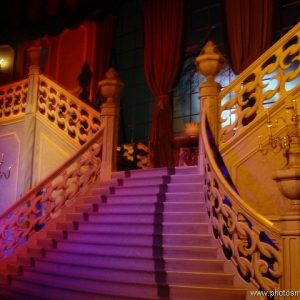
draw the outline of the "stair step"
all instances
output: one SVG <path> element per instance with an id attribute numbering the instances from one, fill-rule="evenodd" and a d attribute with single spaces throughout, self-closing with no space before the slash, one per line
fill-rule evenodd
<path id="1" fill-rule="evenodd" d="M 165 258 L 164 261 L 166 270 L 171 271 L 178 271 L 211 272 L 224 272 L 224 260 L 199 258 L 200 259 L 192 258 Z"/>
<path id="2" fill-rule="evenodd" d="M 203 184 L 204 177 L 202 176 L 204 175 L 197 174 L 188 174 L 184 175 L 171 175 L 170 178 L 170 182 L 171 184 L 178 183 L 192 183 Z"/>
<path id="3" fill-rule="evenodd" d="M 44 239 L 37 239 L 37 247 L 50 248 L 56 248 L 59 241 L 66 239 L 70 241 L 99 244 L 107 243 L 108 244 L 128 245 L 151 246 L 152 244 L 175 245 L 198 246 L 211 246 L 212 235 L 188 234 L 142 234 L 129 234 L 125 232 L 111 233 L 100 232 L 78 231 L 68 231 L 67 238 L 66 237 L 56 240 L 52 238 Z M 59 235 L 54 231 L 49 232 L 50 238 L 52 234 L 53 236 Z"/>
<path id="4" fill-rule="evenodd" d="M 79 241 L 83 243 L 91 243 L 94 241 L 99 241 L 102 243 L 112 244 L 117 241 L 119 244 L 128 245 L 134 244 L 135 245 L 150 245 L 154 242 L 158 241 L 164 245 L 181 245 L 208 246 L 211 244 L 212 236 L 203 234 L 157 234 L 151 233 L 147 234 L 143 233 L 128 233 L 124 230 L 120 232 L 115 233 L 111 232 L 89 231 L 85 231 L 71 230 L 66 233 L 59 230 L 55 230 L 51 231 L 48 231 L 48 239 L 44 239 L 38 240 L 38 245 L 47 248 L 52 248 L 56 246 L 56 242 L 52 239 L 66 239 L 70 241 L 74 240 Z"/>
<path id="5" fill-rule="evenodd" d="M 44 257 L 51 258 L 49 259 L 58 258 L 57 255 L 63 256 L 65 260 L 69 255 L 73 255 L 76 257 L 77 253 L 81 253 L 81 256 L 87 255 L 94 255 L 94 259 L 96 259 L 95 255 L 105 255 L 108 253 L 113 256 L 134 257 L 144 258 L 151 257 L 162 257 L 163 254 L 165 258 L 184 258 L 188 257 L 193 258 L 198 258 L 216 259 L 217 251 L 216 247 L 208 246 L 180 246 L 176 245 L 166 246 L 163 249 L 161 244 L 149 246 L 145 245 L 126 245 L 115 243 L 111 244 L 95 243 L 87 243 L 83 244 L 76 241 L 58 240 L 56 249 L 46 249 Z"/>
<path id="6" fill-rule="evenodd" d="M 143 295 L 135 297 L 133 296 L 112 295 L 106 294 L 94 293 L 79 291 L 68 290 L 61 288 L 52 290 L 50 286 L 43 285 L 41 289 L 33 291 L 26 289 L 16 288 L 9 285 L 4 286 L 0 286 L 0 290 L 1 300 L 50 300 L 63 299 L 70 300 L 68 299 L 76 300 L 80 300 L 84 299 L 91 300 L 157 300 L 158 297 L 153 298 L 151 297 L 144 297 Z M 169 298 L 160 297 L 159 300 L 169 300 Z M 47 293 L 45 293 L 45 289 L 47 289 Z"/>
<path id="7" fill-rule="evenodd" d="M 93 189 L 93 192 L 92 192 L 94 196 L 101 195 L 106 195 L 110 194 L 115 195 L 137 195 L 152 194 L 163 193 L 167 192 L 168 188 L 168 185 L 164 184 L 159 184 L 161 185 L 154 184 L 156 185 L 150 185 L 130 186 L 121 186 L 115 187 L 110 189 L 109 193 L 104 194 L 102 188 Z"/>
<path id="8" fill-rule="evenodd" d="M 97 205 L 94 205 L 93 209 L 88 210 L 83 208 L 78 208 L 81 206 L 77 206 L 76 212 L 80 211 L 85 212 L 104 212 L 108 213 L 117 212 L 127 213 L 128 212 L 132 213 L 136 212 L 140 212 L 144 213 L 149 212 L 196 212 L 196 211 L 200 212 L 204 211 L 205 206 L 204 202 L 181 202 L 177 202 L 143 203 L 132 202 L 126 203 L 110 203 L 100 204 L 95 207 Z M 83 204 L 84 207 L 87 206 Z"/>
<path id="9" fill-rule="evenodd" d="M 153 184 L 129 186 L 119 186 L 109 189 L 109 191 L 105 188 L 99 188 L 93 189 L 93 195 L 95 196 L 108 194 L 119 195 L 141 195 L 149 193 L 154 193 L 152 194 L 160 193 L 191 192 L 203 192 L 203 185 L 196 183 L 172 183 L 170 184 Z"/>
<path id="10" fill-rule="evenodd" d="M 233 280 L 234 276 L 233 274 L 213 273 L 209 273 L 191 272 L 167 271 L 167 280 L 168 284 L 173 285 L 196 286 L 213 286 L 224 287 L 233 286 Z"/>
<path id="11" fill-rule="evenodd" d="M 181 167 L 176 167 L 175 170 L 175 175 L 180 175 L 195 174 L 199 174 L 199 167 L 197 166 L 183 166 Z"/>
<path id="12" fill-rule="evenodd" d="M 56 259 L 34 258 L 34 266 L 40 268 L 56 268 L 55 265 L 68 264 L 75 264 L 89 267 L 90 266 L 100 268 L 114 268 L 117 266 L 122 269 L 141 270 L 146 270 L 151 271 L 155 269 L 164 269 L 170 272 L 174 271 L 189 272 L 209 272 L 222 273 L 224 270 L 224 261 L 215 259 L 187 259 L 185 258 L 181 259 L 177 258 L 147 257 L 114 256 L 108 254 L 102 255 L 96 254 L 88 256 L 83 256 L 79 253 L 70 253 L 70 257 L 66 257 L 64 260 L 57 255 Z"/>
<path id="13" fill-rule="evenodd" d="M 101 195 L 85 197 L 84 200 L 85 204 L 92 204 L 113 203 L 129 203 L 127 202 L 134 203 L 132 202 L 139 203 L 147 203 L 149 202 L 154 203 L 159 202 L 157 203 L 164 202 L 178 202 L 176 201 L 183 202 L 181 201 L 196 202 L 203 201 L 204 197 L 202 190 L 201 192 L 186 192 L 168 193 L 170 192 L 164 193 L 155 193 L 157 194 L 149 193 L 137 195 L 129 195 L 131 194 L 125 195 Z"/>
<path id="14" fill-rule="evenodd" d="M 111 178 L 113 179 L 132 178 L 149 178 L 157 176 L 162 176 L 171 175 L 175 174 L 175 168 L 172 168 L 165 167 L 161 168 L 149 169 L 139 170 L 132 170 L 117 172 L 113 172 Z"/>
<path id="15" fill-rule="evenodd" d="M 1 271 L 0 274 L 0 285 L 6 285 L 10 284 L 10 281 L 9 272 L 5 271 Z"/>
<path id="16" fill-rule="evenodd" d="M 98 205 L 100 204 L 94 204 L 92 203 L 88 204 L 84 203 L 86 204 L 80 204 L 75 206 L 75 212 L 78 213 L 84 213 L 97 212 L 98 210 Z"/>
<path id="17" fill-rule="evenodd" d="M 167 192 L 171 193 L 184 192 L 202 192 L 203 190 L 203 185 L 202 185 L 198 183 L 170 183 L 172 184 L 168 184 Z"/>
<path id="18" fill-rule="evenodd" d="M 151 233 L 178 234 L 204 234 L 208 232 L 208 224 L 206 223 L 155 223 L 148 223 L 144 222 L 134 223 L 133 222 L 129 223 L 116 221 L 117 222 L 94 222 L 90 221 L 74 222 L 76 223 L 66 221 L 57 223 L 57 229 L 62 230 L 72 230 L 76 228 L 83 231 L 89 231 L 93 232 L 97 231 L 109 233 L 109 232 L 114 233 L 122 232 L 133 233 L 142 233 L 147 234 Z"/>
<path id="19" fill-rule="evenodd" d="M 204 201 L 204 196 L 203 191 L 199 191 L 201 192 L 167 192 L 165 195 L 165 201 L 168 202 L 180 202 L 184 201 L 191 202 L 200 202 Z"/>
<path id="20" fill-rule="evenodd" d="M 161 202 L 165 201 L 165 195 L 163 194 L 157 194 L 149 193 L 151 194 L 137 195 L 113 195 L 93 196 L 85 197 L 84 200 L 85 204 L 94 204 L 113 203 L 125 203 L 129 202 L 142 203 L 152 203 Z"/>
<path id="21" fill-rule="evenodd" d="M 170 285 L 170 292 L 171 290 L 170 298 L 175 300 L 194 300 L 198 299 L 205 300 L 212 300 L 210 299 L 219 300 L 246 300 L 247 289 L 231 287 L 223 287 L 201 286 L 203 287 L 197 286 L 191 287 L 180 285 Z"/>
<path id="22" fill-rule="evenodd" d="M 154 185 L 166 184 L 170 183 L 171 179 L 172 178 L 168 175 L 164 175 L 160 176 L 146 177 L 136 178 L 132 178 L 118 179 L 118 186 L 131 187 L 141 186 Z"/>
<path id="23" fill-rule="evenodd" d="M 81 300 L 84 298 L 91 300 L 92 299 L 99 299 L 99 295 L 122 296 L 126 296 L 126 299 L 134 298 L 137 299 L 143 299 L 142 297 L 137 298 L 137 295 L 143 295 L 144 299 L 153 299 L 157 299 L 157 285 L 148 283 L 139 284 L 135 282 L 133 283 L 101 280 L 81 278 L 70 276 L 65 276 L 63 275 L 57 276 L 50 274 L 44 273 L 42 277 L 40 274 L 33 279 L 27 280 L 24 276 L 20 277 L 13 277 L 13 283 L 16 289 L 26 290 L 33 294 L 40 293 L 46 289 L 47 293 L 43 299 L 64 299 Z M 161 290 L 165 289 L 165 294 L 167 295 L 169 291 L 167 285 L 162 285 Z M 98 295 L 98 298 L 91 296 L 94 294 Z"/>
<path id="24" fill-rule="evenodd" d="M 142 284 L 146 282 L 146 283 L 150 284 L 155 285 L 156 280 L 161 277 L 161 279 L 165 278 L 165 271 L 161 270 L 143 270 L 141 269 L 137 270 L 133 270 L 121 268 L 119 269 L 115 267 L 113 268 L 109 268 L 89 266 L 85 266 L 73 264 L 55 264 L 51 265 L 53 266 L 47 265 L 47 269 L 36 267 L 32 268 L 27 267 L 23 268 L 23 275 L 26 279 L 34 281 L 36 277 L 40 280 L 47 281 L 51 277 L 57 277 L 62 276 L 78 278 L 87 281 L 96 279 L 101 280 L 113 282 L 122 282 Z"/>
<path id="25" fill-rule="evenodd" d="M 103 213 L 99 212 L 95 213 L 90 213 L 85 215 L 80 213 L 67 214 L 67 221 L 83 221 L 87 220 L 93 222 L 114 222 L 116 219 L 120 222 L 130 222 L 128 223 L 136 222 L 134 223 L 143 222 L 150 222 L 151 224 L 155 222 L 162 222 L 185 223 L 200 223 L 206 221 L 206 213 L 202 212 L 183 212 L 185 213 L 177 212 L 151 213 L 129 213 L 125 214 L 121 213 Z"/>

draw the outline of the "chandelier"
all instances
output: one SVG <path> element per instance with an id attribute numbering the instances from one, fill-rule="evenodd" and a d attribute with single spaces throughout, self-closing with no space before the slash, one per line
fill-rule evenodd
<path id="1" fill-rule="evenodd" d="M 10 172 L 12 167 L 10 166 L 7 171 L 8 172 L 2 172 L 1 170 L 3 162 L 4 156 L 3 152 L 0 157 L 0 178 L 1 180 L 2 176 L 6 179 L 8 179 L 10 176 Z"/>

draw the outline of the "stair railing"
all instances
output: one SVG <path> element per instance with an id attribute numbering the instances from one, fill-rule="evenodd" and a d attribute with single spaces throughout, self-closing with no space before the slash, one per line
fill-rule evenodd
<path id="1" fill-rule="evenodd" d="M 27 239 L 33 234 L 41 229 L 50 218 L 56 217 L 66 205 L 70 205 L 80 193 L 84 191 L 88 185 L 100 178 L 101 168 L 101 157 L 103 149 L 103 138 L 105 129 L 102 125 L 92 138 L 87 142 L 74 154 L 64 163 L 55 170 L 46 178 L 29 190 L 24 196 L 5 212 L 0 217 L 0 259 L 13 252 L 14 248 Z"/>
<path id="2" fill-rule="evenodd" d="M 200 161 L 204 164 L 205 188 L 205 195 L 207 204 L 208 214 L 211 219 L 215 236 L 220 242 L 225 256 L 233 262 L 242 278 L 247 282 L 252 282 L 259 289 L 265 291 L 274 291 L 269 295 L 274 295 L 276 299 L 290 300 L 296 295 L 300 296 L 299 267 L 300 236 L 299 169 L 298 159 L 299 153 L 299 135 L 297 106 L 293 100 L 299 96 L 300 66 L 300 22 L 230 84 L 221 91 L 221 86 L 213 80 L 220 70 L 224 61 L 222 56 L 211 41 L 203 48 L 203 52 L 196 59 L 198 70 L 208 78 L 199 88 L 201 103 L 201 132 L 202 140 L 200 152 Z M 285 152 L 287 163 L 284 167 L 273 174 L 273 178 L 279 182 L 279 187 L 284 186 L 282 194 L 291 200 L 287 205 L 288 210 L 280 215 L 277 225 L 280 229 L 248 206 L 244 200 L 240 197 L 230 179 L 226 168 L 219 151 L 222 147 L 222 143 L 230 139 L 230 146 L 234 148 L 234 142 L 239 140 L 248 124 L 255 120 L 262 121 L 257 115 L 269 114 L 263 109 L 270 106 L 274 101 L 278 101 L 277 109 L 283 107 L 291 118 L 286 120 L 286 128 L 291 144 Z M 222 115 L 227 110 L 232 111 L 226 119 L 222 119 Z M 292 159 L 297 156 L 296 165 Z M 272 123 L 268 119 L 268 126 Z M 294 131 L 290 135 L 291 127 Z M 287 171 L 287 177 L 283 171 Z"/>
<path id="3" fill-rule="evenodd" d="M 39 80 L 38 87 L 39 91 L 38 98 L 38 102 L 37 117 L 48 125 L 50 123 L 58 129 L 66 133 L 65 136 L 73 140 L 82 145 L 97 131 L 99 130 L 101 120 L 100 111 L 96 110 L 81 100 L 74 96 L 52 81 L 43 75 L 39 75 Z"/>
<path id="4" fill-rule="evenodd" d="M 288 32 L 249 67 L 219 93 L 217 102 L 221 104 L 219 112 L 219 137 L 218 142 L 224 142 L 240 132 L 242 128 L 253 121 L 259 113 L 263 112 L 265 107 L 269 106 L 276 101 L 286 97 L 287 92 L 293 93 L 293 90 L 300 80 L 300 23 L 299 23 Z"/>
<path id="5" fill-rule="evenodd" d="M 104 139 L 106 146 L 103 153 L 101 178 L 104 180 L 109 179 L 111 172 L 116 170 L 116 158 L 119 106 L 119 98 L 123 87 L 123 83 L 119 79 L 116 72 L 112 69 L 108 70 L 103 80 L 99 82 L 99 89 L 103 96 L 107 100 L 101 107 L 101 113 L 89 105 L 68 92 L 58 85 L 40 73 L 40 66 L 42 63 L 43 44 L 41 40 L 37 39 L 29 45 L 28 50 L 29 59 L 31 64 L 29 68 L 29 78 L 25 80 L 12 84 L 3 87 L 0 92 L 0 124 L 6 124 L 10 121 L 16 121 L 18 118 L 24 122 L 24 141 L 22 151 L 22 156 L 20 160 L 18 184 L 19 194 L 23 194 L 32 187 L 37 180 L 37 175 L 34 171 L 38 169 L 38 159 L 35 157 L 36 153 L 35 147 L 36 142 L 37 120 L 38 120 L 58 135 L 72 147 L 72 149 L 77 149 L 91 138 L 99 129 L 103 121 L 105 125 Z"/>
<path id="6" fill-rule="evenodd" d="M 28 83 L 28 79 L 20 81 L 2 86 L 0 92 L 0 124 L 11 122 L 19 119 L 24 118 L 27 101 Z"/>
<path id="7" fill-rule="evenodd" d="M 203 110 L 201 117 L 201 141 L 203 146 L 204 184 L 204 191 L 207 211 L 212 223 L 213 233 L 220 243 L 224 254 L 227 259 L 232 261 L 240 276 L 247 282 L 252 282 L 259 290 L 268 291 L 280 290 L 280 279 L 283 273 L 283 263 L 282 242 L 279 229 L 273 224 L 255 211 L 239 196 L 230 179 L 228 173 L 220 155 L 207 119 L 206 110 Z"/>
<path id="8" fill-rule="evenodd" d="M 119 102 L 123 84 L 119 79 L 117 74 L 112 68 L 107 71 L 104 79 L 99 82 L 99 89 L 106 101 L 101 107 L 101 114 L 67 92 L 45 77 L 39 74 L 42 49 L 41 40 L 36 40 L 28 48 L 31 65 L 29 69 L 29 80 L 10 86 L 9 92 L 5 91 L 5 95 L 12 93 L 12 97 L 4 97 L 2 103 L 0 91 L 0 109 L 5 112 L 9 107 L 9 113 L 15 110 L 24 117 L 24 143 L 22 164 L 20 170 L 22 186 L 26 188 L 23 196 L 12 206 L 0 216 L 0 258 L 11 255 L 18 245 L 28 240 L 30 236 L 45 226 L 50 219 L 58 216 L 63 208 L 73 203 L 78 195 L 85 191 L 89 184 L 96 181 L 102 181 L 111 179 L 111 172 L 116 170 L 117 142 L 119 107 Z M 65 162 L 44 179 L 33 186 L 32 181 L 32 176 L 34 168 L 34 154 L 36 123 L 37 118 L 58 130 L 63 132 L 72 139 L 78 139 L 78 150 Z"/>

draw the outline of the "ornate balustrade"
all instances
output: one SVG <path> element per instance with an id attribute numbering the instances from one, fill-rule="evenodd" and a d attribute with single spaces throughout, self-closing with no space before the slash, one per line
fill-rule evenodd
<path id="1" fill-rule="evenodd" d="M 216 145 L 215 145 L 207 120 L 205 110 L 202 114 L 201 124 L 202 140 L 204 156 L 204 166 L 205 198 L 208 214 L 211 220 L 214 234 L 220 243 L 226 258 L 231 260 L 242 278 L 246 281 L 254 284 L 258 289 L 266 291 L 280 290 L 280 285 L 279 281 L 283 273 L 283 263 L 282 242 L 279 229 L 266 219 L 258 214 L 242 200 L 228 179 L 225 166 L 223 164 Z"/>
<path id="2" fill-rule="evenodd" d="M 64 131 L 72 138 L 76 140 L 81 144 L 85 143 L 100 127 L 100 112 L 98 112 L 90 106 L 69 93 L 53 82 L 44 76 L 40 74 L 39 85 L 38 108 L 38 115 L 43 117 L 46 121 L 50 120 L 56 127 Z"/>
<path id="3" fill-rule="evenodd" d="M 100 127 L 96 134 L 73 155 L 68 160 L 55 170 L 47 177 L 30 190 L 17 202 L 0 216 L 0 258 L 4 257 L 9 254 L 24 240 L 44 226 L 48 219 L 56 217 L 66 205 L 70 205 L 75 200 L 77 195 L 84 191 L 89 183 L 96 181 L 99 178 L 101 169 L 101 158 L 103 146 L 103 139 L 104 127 Z"/>
<path id="4" fill-rule="evenodd" d="M 11 113 L 18 110 L 24 114 L 24 125 L 22 149 L 22 158 L 19 166 L 20 170 L 18 180 L 21 192 L 24 196 L 0 216 L 0 258 L 8 255 L 25 239 L 45 225 L 48 220 L 58 215 L 63 207 L 75 201 L 76 196 L 86 189 L 88 184 L 98 179 L 102 181 L 110 179 L 112 171 L 116 170 L 116 147 L 118 128 L 119 102 L 121 92 L 124 84 L 119 80 L 118 75 L 112 68 L 108 70 L 103 80 L 99 82 L 99 89 L 106 101 L 101 107 L 101 114 L 85 103 L 72 95 L 44 76 L 40 74 L 40 63 L 42 48 L 41 41 L 37 40 L 28 47 L 31 64 L 29 68 L 29 79 L 4 90 L 2 99 L 0 91 L 0 111 L 7 111 Z M 53 130 L 64 132 L 69 139 L 78 141 L 78 149 L 70 158 L 43 180 L 35 185 L 34 181 L 37 161 L 36 152 L 37 118 Z M 4 116 L 0 114 L 0 122 Z"/>
<path id="5" fill-rule="evenodd" d="M 264 106 L 269 106 L 274 102 L 286 96 L 287 93 L 292 93 L 294 88 L 300 81 L 300 22 L 267 51 L 247 69 L 241 74 L 230 84 L 219 93 L 218 100 L 221 104 L 219 121 L 221 125 L 219 140 L 224 141 L 236 134 L 244 126 L 253 121 L 260 111 L 264 110 Z"/>
<path id="6" fill-rule="evenodd" d="M 24 116 L 27 102 L 28 79 L 17 82 L 3 86 L 0 92 L 0 123 L 10 121 L 17 118 Z"/>

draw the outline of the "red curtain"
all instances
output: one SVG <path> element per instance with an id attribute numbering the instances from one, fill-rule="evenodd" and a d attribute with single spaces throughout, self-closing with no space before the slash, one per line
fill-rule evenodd
<path id="1" fill-rule="evenodd" d="M 173 166 L 174 162 L 170 143 L 173 138 L 172 117 L 170 92 L 175 87 L 178 82 L 182 68 L 186 47 L 186 32 L 187 0 L 146 0 L 144 3 L 144 70 L 147 83 L 149 88 L 153 94 L 157 95 L 157 97 L 153 119 L 150 141 L 150 162 L 153 167 Z"/>
<path id="2" fill-rule="evenodd" d="M 235 74 L 239 74 L 244 70 L 268 49 L 276 40 L 276 34 L 279 3 L 278 0 L 220 0 L 222 14 L 222 25 L 226 50 L 228 59 Z"/>
<path id="3" fill-rule="evenodd" d="M 117 16 L 117 12 L 113 11 L 104 19 L 98 23 L 97 34 L 98 39 L 96 47 L 96 60 L 94 69 L 94 73 L 91 82 L 91 96 L 92 102 L 96 102 L 96 97 L 98 94 L 98 82 L 103 79 L 109 67 L 113 44 L 115 33 Z"/>

